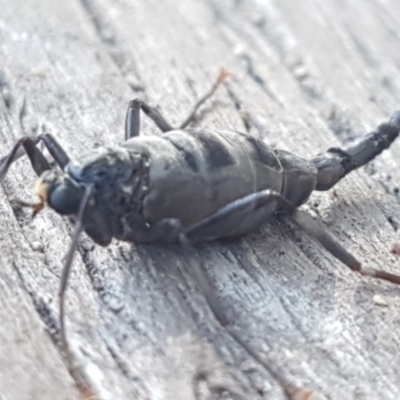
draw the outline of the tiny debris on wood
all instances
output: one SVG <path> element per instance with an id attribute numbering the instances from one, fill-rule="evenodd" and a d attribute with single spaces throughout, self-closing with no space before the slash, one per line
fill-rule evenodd
<path id="1" fill-rule="evenodd" d="M 375 304 L 379 306 L 386 307 L 388 307 L 389 306 L 386 300 L 381 295 L 377 294 L 373 296 L 374 305 Z"/>
<path id="2" fill-rule="evenodd" d="M 393 245 L 391 250 L 392 254 L 399 255 L 400 255 L 400 242 L 398 242 Z"/>

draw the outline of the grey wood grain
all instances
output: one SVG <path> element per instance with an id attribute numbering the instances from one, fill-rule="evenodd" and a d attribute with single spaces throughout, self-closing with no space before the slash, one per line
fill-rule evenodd
<path id="1" fill-rule="evenodd" d="M 88 398 L 90 392 L 100 399 L 194 399 L 197 392 L 198 399 L 306 399 L 311 392 L 316 399 L 400 399 L 399 345 L 400 287 L 354 275 L 287 220 L 272 221 L 259 232 L 234 241 L 198 245 L 190 257 L 178 247 L 151 246 L 141 247 L 115 241 L 107 248 L 96 247 L 85 236 L 81 239 L 67 295 L 67 329 L 76 359 L 72 377 L 59 346 L 57 295 L 60 273 L 72 230 L 69 222 L 47 209 L 31 222 L 28 211 L 16 208 L 14 198 L 33 200 L 34 175 L 24 157 L 13 166 L 0 192 L 0 301 L 0 399 Z M 210 0 L 155 1 L 93 0 L 11 2 L 0 0 L 0 157 L 5 155 L 19 136 L 50 131 L 57 136 L 72 157 L 99 145 L 122 142 L 125 108 L 130 99 L 138 96 L 160 109 L 174 126 L 184 120 L 191 105 L 210 85 L 222 65 L 232 71 L 232 78 L 201 111 L 198 123 L 210 128 L 237 129 L 261 138 L 274 145 L 306 157 L 357 138 L 387 118 L 400 105 L 399 3 L 394 0 L 351 2 L 333 0 L 293 2 Z M 399 261 L 390 249 L 399 240 L 400 208 L 398 195 L 400 143 L 396 143 L 369 166 L 349 176 L 328 193 L 316 193 L 303 208 L 320 220 L 322 225 L 366 265 L 399 272 Z M 228 330 L 218 323 L 199 290 L 191 266 L 202 261 L 213 289 L 233 322 Z M 152 124 L 143 119 L 142 130 L 145 134 L 159 134 Z M 78 374 L 89 392 L 76 387 Z M 277 374 L 293 387 L 284 387 Z M 240 343 L 252 348 L 251 355 Z"/>

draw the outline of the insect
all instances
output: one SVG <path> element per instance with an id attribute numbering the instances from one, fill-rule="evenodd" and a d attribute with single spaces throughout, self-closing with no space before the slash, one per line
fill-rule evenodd
<path id="1" fill-rule="evenodd" d="M 310 160 L 303 159 L 289 152 L 268 147 L 265 143 L 248 135 L 232 131 L 213 131 L 200 128 L 187 128 L 194 118 L 197 110 L 215 91 L 227 77 L 227 72 L 223 70 L 209 92 L 197 102 L 189 116 L 178 129 L 174 129 L 156 109 L 137 99 L 130 102 L 127 110 L 124 143 L 96 149 L 72 161 L 52 134 L 20 138 L 7 156 L 0 163 L 0 183 L 15 159 L 26 153 L 38 178 L 35 188 L 41 202 L 33 204 L 25 203 L 37 213 L 46 205 L 62 215 L 74 216 L 75 228 L 62 273 L 59 294 L 60 320 L 62 340 L 66 347 L 64 308 L 66 287 L 79 234 L 82 230 L 98 244 L 106 247 L 113 238 L 134 243 L 201 241 L 243 235 L 258 228 L 269 218 L 278 213 L 287 213 L 294 222 L 352 270 L 362 274 L 400 284 L 400 276 L 383 271 L 365 268 L 324 230 L 311 216 L 296 208 L 306 202 L 313 190 L 323 191 L 331 188 L 347 174 L 367 163 L 391 145 L 400 132 L 400 111 L 395 112 L 389 122 L 380 125 L 370 134 L 344 149 L 332 148 Z M 140 113 L 141 109 L 164 133 L 160 136 L 140 136 Z M 53 169 L 37 145 L 41 140 L 60 168 Z"/>

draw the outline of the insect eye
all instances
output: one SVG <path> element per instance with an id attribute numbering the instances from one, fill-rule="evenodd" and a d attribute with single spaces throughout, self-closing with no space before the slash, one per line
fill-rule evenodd
<path id="1" fill-rule="evenodd" d="M 50 192 L 48 199 L 48 203 L 50 207 L 54 209 L 58 213 L 64 215 L 77 214 L 81 200 L 84 192 L 82 188 L 78 187 L 72 185 L 67 183 L 68 184 L 60 184 L 53 188 Z"/>

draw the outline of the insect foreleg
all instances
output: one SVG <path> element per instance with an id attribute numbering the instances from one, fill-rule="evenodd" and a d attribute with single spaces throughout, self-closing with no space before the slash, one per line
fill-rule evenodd
<path id="1" fill-rule="evenodd" d="M 51 134 L 47 133 L 42 135 L 40 137 L 44 144 L 47 149 L 56 162 L 58 166 L 62 169 L 70 162 L 70 158 L 69 157 L 63 148 L 58 142 Z"/>
<path id="2" fill-rule="evenodd" d="M 17 141 L 9 155 L 5 157 L 1 160 L 0 169 L 0 182 L 2 182 L 9 169 L 12 164 L 20 155 L 20 149 L 23 148 L 28 156 L 31 162 L 31 164 L 36 174 L 39 176 L 46 170 L 50 170 L 50 166 L 43 154 L 36 146 L 35 140 L 30 138 L 24 137 Z"/>
<path id="3" fill-rule="evenodd" d="M 37 175 L 39 176 L 46 170 L 52 169 L 40 149 L 36 148 L 39 141 L 43 141 L 43 143 L 58 165 L 63 169 L 69 161 L 69 157 L 60 145 L 51 134 L 44 134 L 33 138 L 25 137 L 18 140 L 15 144 L 9 155 L 0 160 L 0 183 L 2 182 L 10 167 L 14 161 L 21 157 L 24 153 L 27 154 L 30 160 L 32 167 Z M 22 148 L 25 152 L 20 152 Z"/>

